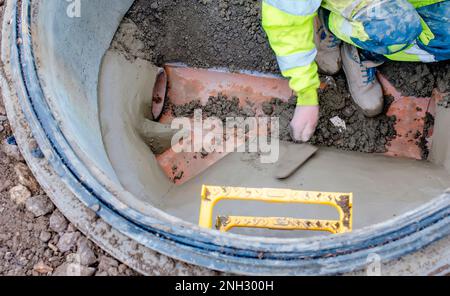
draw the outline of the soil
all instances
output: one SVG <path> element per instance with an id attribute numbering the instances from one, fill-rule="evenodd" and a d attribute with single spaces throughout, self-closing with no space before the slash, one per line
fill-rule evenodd
<path id="1" fill-rule="evenodd" d="M 316 132 L 311 140 L 311 144 L 330 146 L 349 151 L 357 151 L 369 153 L 382 153 L 386 152 L 386 144 L 391 140 L 396 137 L 396 132 L 394 127 L 396 120 L 395 116 L 387 116 L 385 112 L 378 116 L 373 118 L 366 117 L 360 109 L 354 104 L 348 91 L 345 76 L 341 73 L 335 79 L 334 87 L 330 86 L 325 90 L 319 93 L 319 97 L 321 108 L 319 124 Z M 335 126 L 330 119 L 337 116 L 346 122 L 346 128 L 345 131 Z M 388 109 L 393 100 L 391 97 L 385 97 L 385 111 Z"/>
<path id="2" fill-rule="evenodd" d="M 267 72 L 275 72 L 279 70 L 277 64 L 260 23 L 260 0 L 221 0 L 217 1 L 205 0 L 171 0 L 159 1 L 137 0 L 125 18 L 125 24 L 130 20 L 138 26 L 140 32 L 137 37 L 145 44 L 142 49 L 143 57 L 158 65 L 170 62 L 181 62 L 192 66 L 205 68 L 216 67 L 225 67 L 232 70 L 246 69 Z"/>
<path id="3" fill-rule="evenodd" d="M 193 117 L 195 110 L 202 110 L 203 117 L 216 117 L 225 122 L 227 118 L 232 117 L 250 117 L 255 116 L 255 111 L 249 106 L 244 108 L 240 107 L 240 99 L 236 97 L 229 98 L 224 95 L 219 93 L 217 96 L 210 96 L 206 104 L 207 105 L 202 106 L 200 101 L 195 100 L 183 105 L 171 105 L 170 107 L 172 112 L 175 117 Z"/>
<path id="4" fill-rule="evenodd" d="M 428 64 L 420 63 L 406 63 L 392 62 L 386 63 L 379 68 L 379 71 L 405 96 L 430 97 L 435 88 L 442 93 L 450 92 L 450 61 L 444 61 L 446 62 Z"/>
<path id="5" fill-rule="evenodd" d="M 3 99 L 0 94 L 0 236 L 0 275 L 17 276 L 28 276 L 67 275 L 73 263 L 79 258 L 81 263 L 80 269 L 81 275 L 138 275 L 125 265 L 112 258 L 91 242 L 72 225 L 61 214 L 53 205 L 32 175 L 27 166 L 16 145 L 3 103 Z M 4 1 L 0 0 L 0 23 L 2 23 L 4 8 Z M 25 203 L 18 203 L 19 199 Z"/>
<path id="6" fill-rule="evenodd" d="M 81 268 L 84 275 L 137 275 L 134 271 L 110 257 L 103 251 L 88 240 L 56 210 L 27 167 L 16 146 L 9 123 L 5 116 L 6 112 L 0 95 L 0 138 L 1 145 L 0 150 L 0 196 L 0 275 L 12 275 L 16 276 L 35 275 L 66 275 L 67 268 L 75 254 L 80 254 L 82 263 L 87 258 L 90 258 L 87 264 Z M 16 188 L 22 188 L 17 196 L 25 202 L 20 204 L 11 197 Z M 54 222 L 56 216 L 59 220 L 57 232 Z M 68 237 L 77 238 L 71 242 L 64 241 Z M 35 199 L 36 204 L 29 203 Z"/>

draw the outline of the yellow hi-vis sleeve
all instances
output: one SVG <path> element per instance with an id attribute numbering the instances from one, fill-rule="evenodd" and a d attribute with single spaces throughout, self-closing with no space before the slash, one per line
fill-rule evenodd
<path id="1" fill-rule="evenodd" d="M 290 78 L 290 86 L 296 93 L 298 97 L 298 105 L 309 106 L 318 105 L 318 95 L 317 91 L 320 86 L 320 82 L 318 74 L 318 68 L 315 59 L 317 51 L 314 41 L 314 19 L 321 4 L 321 0 L 263 0 L 262 19 L 262 24 L 267 35 L 272 48 L 276 55 L 281 72 L 284 77 Z"/>

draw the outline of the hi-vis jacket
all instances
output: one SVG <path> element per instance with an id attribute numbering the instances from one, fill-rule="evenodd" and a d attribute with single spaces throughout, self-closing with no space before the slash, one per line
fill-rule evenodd
<path id="1" fill-rule="evenodd" d="M 329 26 L 334 32 L 350 22 L 353 27 L 352 38 L 336 33 L 337 37 L 358 46 L 362 45 L 351 41 L 370 41 L 371 37 L 366 31 L 363 24 L 358 24 L 353 18 L 356 14 L 360 15 L 362 9 L 375 3 L 382 5 L 397 0 L 263 0 L 262 19 L 262 25 L 268 36 L 271 46 L 277 57 L 279 67 L 284 77 L 290 78 L 290 86 L 298 94 L 298 105 L 318 105 L 317 91 L 320 85 L 318 74 L 318 68 L 315 62 L 317 51 L 314 40 L 314 19 L 320 6 L 331 11 L 332 15 Z M 390 54 L 383 53 L 387 58 L 401 60 L 419 60 L 419 58 L 404 52 L 408 46 L 418 46 L 412 44 L 396 44 Z M 421 30 L 424 44 L 433 39 L 433 34 L 423 20 L 419 24 L 419 34 Z M 408 0 L 414 7 L 413 9 L 444 1 L 445 0 Z M 410 43 L 416 43 L 412 39 Z"/>

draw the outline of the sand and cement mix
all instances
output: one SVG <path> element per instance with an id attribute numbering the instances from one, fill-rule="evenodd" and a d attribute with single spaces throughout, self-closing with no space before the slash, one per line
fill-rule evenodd
<path id="1" fill-rule="evenodd" d="M 396 118 L 383 115 L 374 118 L 367 118 L 352 102 L 347 90 L 344 77 L 339 75 L 336 80 L 336 87 L 330 87 L 320 92 L 321 110 L 319 124 L 316 132 L 310 142 L 317 145 L 335 147 L 343 150 L 373 153 L 381 153 L 386 152 L 386 145 L 388 141 L 396 136 L 394 125 Z M 229 117 L 245 117 L 254 116 L 255 112 L 249 107 L 240 107 L 238 98 L 229 98 L 221 94 L 210 98 L 207 104 L 203 106 L 197 100 L 184 105 L 170 106 L 170 109 L 176 117 L 193 117 L 196 109 L 201 109 L 204 116 L 215 116 L 223 120 Z M 290 130 L 290 123 L 296 107 L 296 98 L 292 97 L 288 102 L 275 98 L 263 105 L 263 112 L 268 116 L 280 118 L 280 140 L 292 141 Z M 337 116 L 346 122 L 346 130 L 341 129 L 335 126 L 330 119 Z M 389 104 L 391 98 L 386 98 L 386 108 Z"/>

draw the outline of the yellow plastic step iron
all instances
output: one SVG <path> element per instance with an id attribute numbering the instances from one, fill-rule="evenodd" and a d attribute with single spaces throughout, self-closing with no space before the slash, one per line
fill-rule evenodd
<path id="1" fill-rule="evenodd" d="M 251 188 L 228 187 L 218 186 L 208 186 L 204 185 L 202 189 L 199 225 L 204 228 L 212 229 L 213 225 L 213 211 L 215 206 L 219 201 L 226 200 L 260 201 L 270 203 L 294 203 L 331 206 L 337 209 L 340 219 L 335 220 L 300 219 L 284 217 L 255 217 L 233 216 L 218 216 L 216 222 L 216 229 L 223 232 L 227 232 L 236 227 L 245 228 L 261 228 L 277 230 L 299 230 L 320 231 L 329 232 L 333 234 L 340 234 L 352 231 L 353 197 L 353 193 L 340 193 L 299 191 L 287 189 Z"/>

